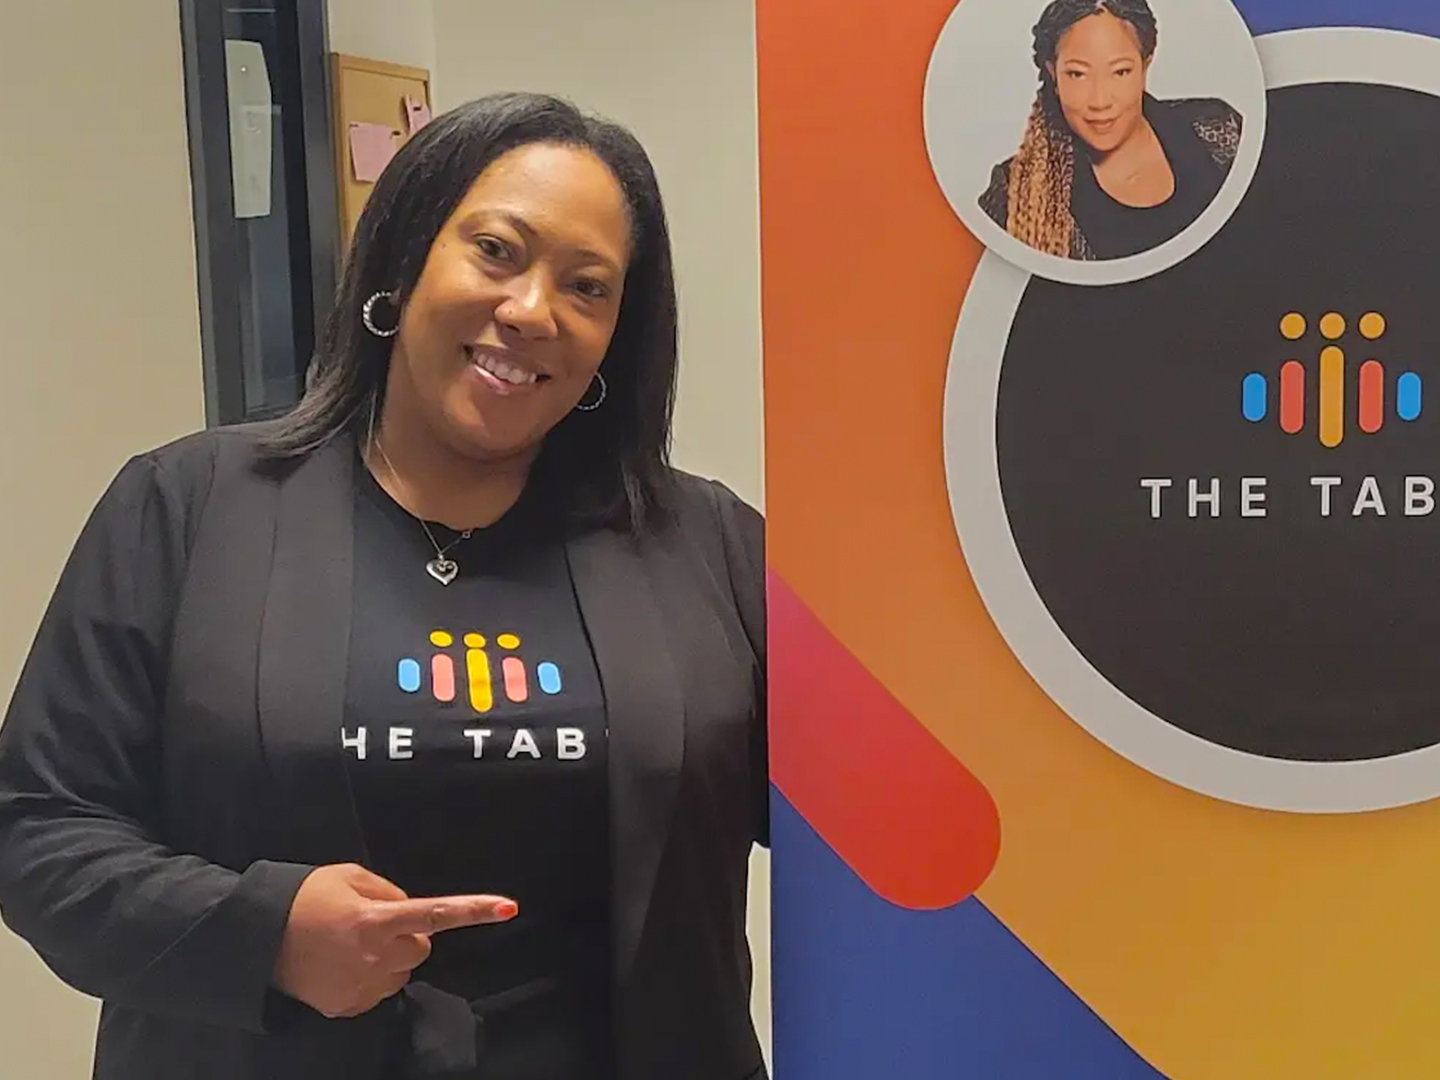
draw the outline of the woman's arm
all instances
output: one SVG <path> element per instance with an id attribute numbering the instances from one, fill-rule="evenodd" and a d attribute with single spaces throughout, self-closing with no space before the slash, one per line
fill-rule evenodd
<path id="1" fill-rule="evenodd" d="M 754 804 L 757 843 L 769 847 L 769 805 L 766 618 L 765 524 L 762 515 L 722 484 L 714 483 L 712 487 L 724 542 L 728 570 L 735 603 L 757 663 L 756 711 L 752 727 L 751 769 L 755 779 Z"/>
<path id="2" fill-rule="evenodd" d="M 291 901 L 310 867 L 261 861 L 239 871 L 166 848 L 157 832 L 161 814 L 160 726 L 171 624 L 184 572 L 186 515 L 184 495 L 153 458 L 139 458 L 122 470 L 90 517 L 56 588 L 0 731 L 0 914 L 70 986 L 119 1005 L 258 1032 Z"/>

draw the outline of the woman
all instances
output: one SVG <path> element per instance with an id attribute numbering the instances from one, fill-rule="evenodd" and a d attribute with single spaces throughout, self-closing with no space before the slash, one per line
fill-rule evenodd
<path id="1" fill-rule="evenodd" d="M 503 95 L 470 104 L 430 123 L 400 152 L 372 192 L 303 402 L 280 422 L 198 435 L 131 461 L 101 501 L 61 579 L 0 734 L 0 912 L 65 981 L 104 1000 L 95 1074 L 103 1080 L 247 1080 L 481 1077 L 491 1080 L 739 1080 L 764 1074 L 748 1008 L 750 969 L 745 934 L 746 863 L 752 843 L 767 841 L 762 521 L 725 488 L 672 471 L 665 463 L 676 372 L 676 309 L 667 226 L 652 167 L 632 136 L 547 97 Z"/>
<path id="2" fill-rule="evenodd" d="M 981 208 L 1014 238 L 1046 254 L 1080 260 L 1114 260 L 1157 248 L 1190 226 L 1217 196 L 1237 155 L 1243 118 L 1223 101 L 1212 99 L 1160 101 L 1146 93 L 1147 77 L 1158 43 L 1158 23 L 1146 0 L 1053 0 L 1034 27 L 1034 58 L 1041 84 L 1018 154 L 994 168 L 989 189 L 980 197 Z"/>

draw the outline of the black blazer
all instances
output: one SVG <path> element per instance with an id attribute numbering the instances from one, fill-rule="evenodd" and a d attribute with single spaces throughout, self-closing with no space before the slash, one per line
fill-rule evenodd
<path id="1" fill-rule="evenodd" d="M 366 860 L 339 740 L 350 623 L 354 441 L 341 437 L 280 478 L 256 472 L 254 429 L 207 432 L 130 462 L 95 511 L 59 583 L 0 733 L 0 915 L 69 984 L 104 1001 L 94 1075 L 101 1080 L 383 1080 L 407 1076 L 465 1076 L 474 1062 L 477 1028 L 466 1004 L 419 982 L 356 1020 L 328 1020 L 268 987 L 292 896 L 313 865 Z M 616 1032 L 621 1080 L 743 1080 L 765 1074 L 749 1012 L 750 958 L 745 933 L 747 859 L 753 842 L 768 843 L 762 519 L 722 486 L 677 473 L 676 524 L 640 541 L 602 530 L 567 542 L 582 614 L 596 654 L 611 727 Z"/>

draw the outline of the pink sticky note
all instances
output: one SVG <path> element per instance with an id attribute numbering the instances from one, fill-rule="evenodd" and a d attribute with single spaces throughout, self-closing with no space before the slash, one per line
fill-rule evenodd
<path id="1" fill-rule="evenodd" d="M 351 121 L 349 125 L 349 140 L 353 167 L 356 181 L 374 183 L 397 152 L 396 132 L 384 125 Z"/>
<path id="2" fill-rule="evenodd" d="M 432 118 L 430 107 L 425 101 L 419 101 L 406 97 L 405 102 L 406 112 L 411 136 L 429 123 Z"/>

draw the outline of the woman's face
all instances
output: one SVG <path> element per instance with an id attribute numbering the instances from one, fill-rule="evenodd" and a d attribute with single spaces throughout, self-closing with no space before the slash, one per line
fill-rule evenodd
<path id="1" fill-rule="evenodd" d="M 1065 118 L 1074 133 L 1100 155 L 1117 149 L 1141 127 L 1148 62 L 1143 60 L 1136 28 L 1106 11 L 1079 21 L 1061 37 L 1055 62 L 1050 65 Z"/>
<path id="2" fill-rule="evenodd" d="M 535 143 L 512 151 L 493 162 L 478 178 L 437 237 L 402 316 L 387 391 L 387 408 L 418 410 L 432 432 L 454 451 L 476 459 L 492 460 L 535 453 L 545 437 L 581 400 L 604 359 L 616 326 L 630 253 L 630 222 L 626 199 L 609 168 L 589 150 Z"/>

